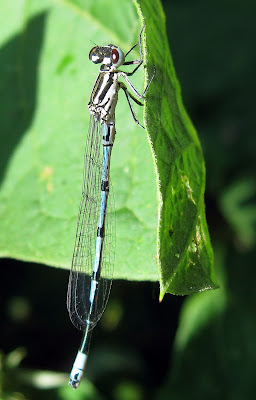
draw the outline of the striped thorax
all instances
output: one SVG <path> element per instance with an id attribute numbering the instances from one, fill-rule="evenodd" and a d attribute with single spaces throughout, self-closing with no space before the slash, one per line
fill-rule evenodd
<path id="1" fill-rule="evenodd" d="M 112 72 L 100 72 L 97 78 L 93 88 L 88 106 L 90 113 L 96 117 L 100 118 L 102 122 L 109 122 L 109 120 L 113 119 L 118 98 L 118 92 L 120 87 L 118 80 L 118 73 Z"/>

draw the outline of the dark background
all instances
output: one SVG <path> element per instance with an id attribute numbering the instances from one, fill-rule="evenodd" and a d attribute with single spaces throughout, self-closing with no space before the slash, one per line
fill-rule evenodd
<path id="1" fill-rule="evenodd" d="M 207 175 L 206 204 L 207 219 L 216 257 L 216 271 L 221 286 L 220 295 L 225 297 L 225 307 L 216 315 L 209 318 L 209 323 L 195 333 L 182 353 L 178 352 L 173 343 L 183 302 L 188 299 L 167 295 L 162 304 L 158 304 L 158 284 L 115 281 L 107 309 L 93 336 L 87 375 L 96 388 L 81 387 L 78 392 L 66 392 L 58 382 L 41 390 L 35 379 L 40 369 L 67 373 L 70 369 L 82 335 L 70 323 L 65 304 L 68 275 L 66 271 L 9 260 L 1 260 L 0 301 L 0 347 L 2 351 L 2 361 L 0 399 L 62 399 L 75 398 L 136 400 L 145 399 L 176 399 L 201 398 L 250 399 L 255 397 L 256 330 L 255 313 L 255 223 L 256 219 L 254 162 L 255 144 L 255 106 L 256 88 L 254 76 L 256 69 L 256 53 L 255 49 L 256 27 L 255 19 L 256 4 L 251 1 L 196 1 L 180 0 L 163 2 L 166 14 L 167 28 L 173 60 L 181 86 L 185 106 L 198 132 L 204 151 Z M 12 351 L 21 347 L 26 350 L 20 364 L 14 359 L 21 358 L 24 350 Z M 64 383 L 68 376 L 59 375 Z"/>

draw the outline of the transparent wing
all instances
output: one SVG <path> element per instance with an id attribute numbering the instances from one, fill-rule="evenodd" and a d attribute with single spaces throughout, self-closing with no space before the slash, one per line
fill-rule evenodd
<path id="1" fill-rule="evenodd" d="M 90 308 L 89 297 L 90 293 L 91 279 L 94 264 L 95 252 L 95 247 L 97 232 L 99 214 L 102 171 L 102 138 L 100 121 L 96 121 L 91 115 L 88 135 L 86 143 L 84 165 L 83 183 L 81 200 L 79 210 L 76 237 L 68 288 L 67 301 L 67 306 L 72 323 L 79 329 L 84 330 L 87 324 L 87 320 Z M 110 186 L 105 221 L 105 234 L 102 253 L 101 276 L 99 283 L 97 302 L 95 312 L 91 322 L 90 329 L 94 327 L 103 313 L 107 303 L 112 282 L 114 261 L 115 243 L 115 222 L 114 199 L 111 184 Z"/>

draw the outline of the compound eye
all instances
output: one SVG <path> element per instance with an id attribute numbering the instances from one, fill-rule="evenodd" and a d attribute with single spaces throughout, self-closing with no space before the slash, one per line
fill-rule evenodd
<path id="1" fill-rule="evenodd" d="M 112 54 L 112 65 L 116 68 L 117 68 L 124 63 L 125 59 L 124 54 L 121 49 L 113 46 L 112 49 L 111 56 Z"/>
<path id="2" fill-rule="evenodd" d="M 112 48 L 112 58 L 113 64 L 117 64 L 119 60 L 119 54 L 118 50 L 114 48 L 113 50 Z"/>
<path id="3" fill-rule="evenodd" d="M 92 57 L 94 52 L 97 47 L 94 47 L 90 50 L 89 54 L 89 58 L 92 62 Z"/>

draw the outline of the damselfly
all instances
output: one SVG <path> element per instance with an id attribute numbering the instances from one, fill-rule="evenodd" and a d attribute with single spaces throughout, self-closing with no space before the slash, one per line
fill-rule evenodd
<path id="1" fill-rule="evenodd" d="M 131 113 L 136 124 L 143 128 L 140 124 L 134 112 L 131 100 L 142 106 L 144 104 L 137 99 L 143 99 L 154 76 L 155 71 L 142 95 L 137 91 L 129 79 L 143 63 L 142 38 L 143 27 L 137 43 L 124 55 L 121 49 L 112 44 L 105 46 L 94 46 L 89 54 L 89 59 L 96 64 L 101 64 L 100 70 L 92 91 L 88 106 L 90 113 L 90 122 L 85 151 L 82 194 L 79 211 L 75 244 L 69 281 L 67 299 L 67 305 L 71 321 L 79 329 L 84 331 L 83 338 L 71 372 L 69 384 L 74 388 L 78 387 L 84 372 L 90 345 L 92 330 L 100 318 L 105 308 L 111 287 L 114 258 L 114 249 L 111 247 L 115 241 L 115 226 L 113 206 L 113 201 L 111 196 L 109 176 L 111 153 L 116 133 L 115 126 L 115 110 L 117 102 L 119 88 L 124 91 Z M 140 58 L 132 61 L 125 61 L 126 56 L 139 45 Z M 118 70 L 121 65 L 136 65 L 133 71 L 128 73 Z M 124 83 L 118 80 L 122 77 L 133 93 L 129 91 Z"/>

